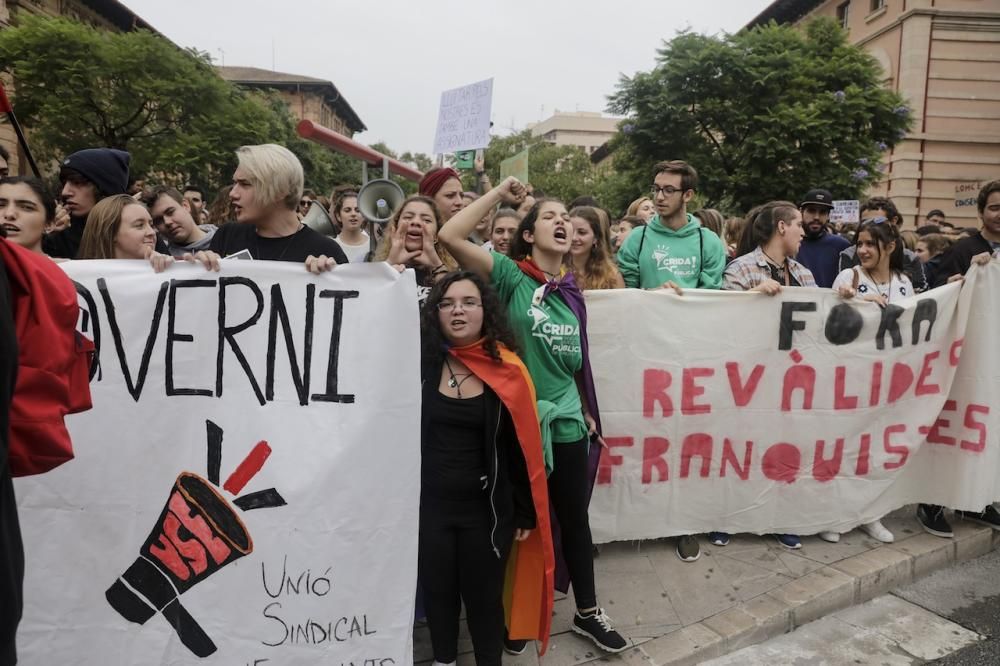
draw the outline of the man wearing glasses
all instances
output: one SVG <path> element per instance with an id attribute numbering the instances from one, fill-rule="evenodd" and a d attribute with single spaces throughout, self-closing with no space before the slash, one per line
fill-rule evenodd
<path id="1" fill-rule="evenodd" d="M 627 287 L 649 289 L 670 288 L 680 295 L 683 288 L 721 289 L 726 256 L 724 243 L 715 233 L 702 227 L 694 216 L 687 213 L 686 206 L 693 196 L 697 185 L 697 174 L 694 168 L 682 160 L 659 162 L 654 168 L 654 181 L 651 196 L 657 212 L 646 224 L 628 234 L 620 248 L 617 257 L 619 267 Z M 700 558 L 700 546 L 695 535 L 682 535 L 676 541 L 676 554 L 682 561 L 692 562 Z"/>
<path id="2" fill-rule="evenodd" d="M 861 222 L 880 222 L 892 224 L 898 228 L 902 221 L 900 214 L 891 199 L 883 197 L 873 197 L 860 206 Z M 915 252 L 904 248 L 904 272 L 910 280 L 916 293 L 927 291 L 928 286 L 923 266 Z M 853 245 L 840 252 L 839 271 L 859 265 L 860 263 L 856 255 L 856 246 Z"/>
<path id="3" fill-rule="evenodd" d="M 673 288 L 679 295 L 683 288 L 697 288 L 720 289 L 725 262 L 725 246 L 719 237 L 711 231 L 703 228 L 695 217 L 687 213 L 686 206 L 693 196 L 697 185 L 697 174 L 694 168 L 682 160 L 659 162 L 654 168 L 654 184 L 650 195 L 658 213 L 641 229 L 629 234 L 619 250 L 617 260 L 627 288 Z"/>

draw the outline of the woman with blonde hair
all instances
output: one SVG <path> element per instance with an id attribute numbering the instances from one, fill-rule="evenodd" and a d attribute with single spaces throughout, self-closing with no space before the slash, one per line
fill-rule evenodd
<path id="1" fill-rule="evenodd" d="M 643 196 L 633 201 L 629 206 L 627 210 L 627 216 L 637 216 L 648 222 L 656 213 L 655 207 L 651 199 L 647 196 Z"/>
<path id="2" fill-rule="evenodd" d="M 567 265 L 573 273 L 581 290 L 624 288 L 624 281 L 615 264 L 610 257 L 610 249 L 603 233 L 601 223 L 597 209 L 587 206 L 580 206 L 571 210 L 569 214 L 573 232 L 570 250 L 566 258 Z"/>
<path id="3" fill-rule="evenodd" d="M 458 267 L 456 263 L 448 252 L 439 244 L 437 235 L 442 222 L 440 211 L 432 198 L 422 195 L 412 195 L 405 200 L 386 227 L 372 261 L 384 261 L 398 268 L 413 268 L 416 274 L 419 301 L 423 304 L 432 286 L 443 276 Z"/>
<path id="4" fill-rule="evenodd" d="M 88 215 L 77 258 L 82 259 L 128 259 L 149 261 L 156 272 L 161 272 L 174 262 L 174 257 L 156 251 L 156 233 L 152 226 L 152 219 L 146 207 L 129 195 L 122 194 L 104 198 L 95 205 Z M 183 261 L 202 263 L 209 270 L 219 270 L 219 256 L 212 252 L 200 251 L 182 256 Z"/>

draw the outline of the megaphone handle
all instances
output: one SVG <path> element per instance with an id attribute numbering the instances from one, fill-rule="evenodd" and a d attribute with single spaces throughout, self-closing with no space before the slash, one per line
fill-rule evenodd
<path id="1" fill-rule="evenodd" d="M 216 645 L 195 620 L 180 603 L 178 599 L 174 599 L 171 603 L 164 607 L 161 612 L 174 629 L 183 644 L 197 656 L 203 658 L 213 654 L 217 649 Z"/>

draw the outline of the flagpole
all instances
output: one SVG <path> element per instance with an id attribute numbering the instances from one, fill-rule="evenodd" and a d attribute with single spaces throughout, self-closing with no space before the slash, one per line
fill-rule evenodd
<path id="1" fill-rule="evenodd" d="M 17 136 L 20 145 L 31 169 L 35 176 L 40 178 L 41 174 L 33 157 L 22 129 L 14 113 L 13 108 L 7 96 L 2 82 L 0 82 L 0 111 L 5 112 Z"/>

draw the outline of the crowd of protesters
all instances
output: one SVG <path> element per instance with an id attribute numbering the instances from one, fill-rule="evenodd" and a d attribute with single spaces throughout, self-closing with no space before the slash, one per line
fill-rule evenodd
<path id="1" fill-rule="evenodd" d="M 520 654 L 527 641 L 504 628 L 504 575 L 515 543 L 529 543 L 551 514 L 576 607 L 572 628 L 609 653 L 624 650 L 629 643 L 612 625 L 597 597 L 588 507 L 592 483 L 589 461 L 602 444 L 599 409 L 588 357 L 584 290 L 629 288 L 741 290 L 773 295 L 789 288 L 832 288 L 844 299 L 864 299 L 883 305 L 961 278 L 973 263 L 985 263 L 1000 250 L 1000 180 L 984 184 L 977 198 L 981 228 L 957 229 L 936 209 L 912 232 L 901 231 L 902 217 L 891 199 L 875 196 L 862 204 L 860 223 L 830 224 L 834 195 L 818 187 L 797 201 L 766 201 L 743 216 L 727 219 L 717 210 L 688 211 L 699 185 L 695 168 L 680 160 L 657 163 L 647 193 L 615 217 L 589 196 L 565 203 L 510 177 L 493 188 L 482 172 L 479 193 L 464 192 L 460 174 L 449 168 L 432 168 L 384 225 L 370 225 L 361 213 L 358 188 L 340 184 L 326 198 L 305 189 L 301 162 L 283 146 L 264 145 L 239 148 L 233 180 L 208 203 L 202 188 L 130 187 L 129 154 L 99 147 L 68 155 L 60 167 L 61 191 L 54 197 L 37 178 L 9 176 L 0 180 L 0 245 L 15 244 L 41 262 L 87 259 L 136 259 L 164 272 L 175 261 L 197 262 L 214 271 L 226 257 L 296 262 L 317 275 L 347 262 L 383 262 L 415 272 L 422 308 L 422 455 L 418 569 L 436 664 L 456 662 L 460 601 L 464 604 L 478 664 L 500 664 L 502 650 Z M 23 560 L 9 469 L 2 467 L 0 495 L 0 665 L 14 662 L 13 637 L 19 615 Z M 13 309 L 5 268 L 0 263 L 0 455 L 7 451 L 7 415 L 16 373 Z M 952 531 L 942 506 L 919 505 L 917 517 L 928 533 L 950 538 Z M 323 206 L 336 232 L 333 238 L 302 222 L 314 206 Z M 677 538 L 676 555 L 689 563 L 701 555 L 697 534 Z M 991 505 L 979 513 L 955 512 L 1000 530 L 1000 515 Z M 859 527 L 878 541 L 891 542 L 894 534 L 877 521 Z M 541 319 L 558 325 L 559 341 L 530 334 Z M 776 534 L 783 548 L 802 548 L 799 535 Z M 724 548 L 731 535 L 712 531 L 707 541 Z M 841 535 L 824 532 L 820 537 L 834 543 Z M 524 397 L 538 398 L 526 408 Z"/>

